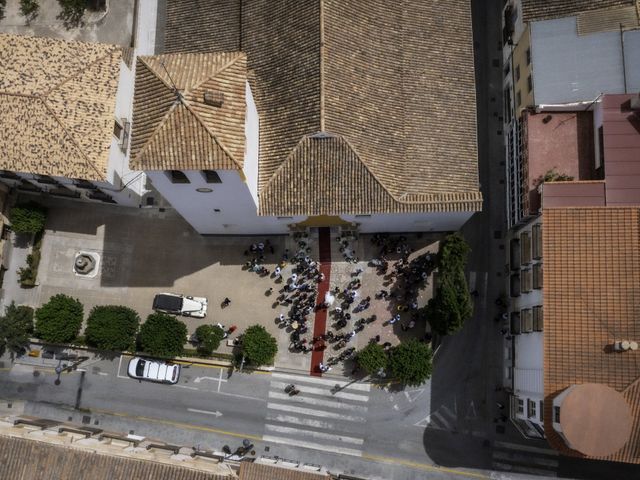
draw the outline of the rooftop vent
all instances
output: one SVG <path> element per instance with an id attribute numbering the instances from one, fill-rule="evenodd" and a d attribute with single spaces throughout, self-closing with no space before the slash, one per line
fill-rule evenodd
<path id="1" fill-rule="evenodd" d="M 224 95 L 222 92 L 215 90 L 208 90 L 204 92 L 204 103 L 207 105 L 219 108 L 223 106 L 224 100 Z"/>
<path id="2" fill-rule="evenodd" d="M 621 340 L 623 341 L 618 341 L 614 342 L 614 350 L 619 352 L 633 350 L 633 351 L 638 350 L 638 343 L 635 341 L 625 340 Z"/>

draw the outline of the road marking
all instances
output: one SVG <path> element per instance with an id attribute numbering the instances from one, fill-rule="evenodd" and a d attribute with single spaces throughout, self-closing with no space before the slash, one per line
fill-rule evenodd
<path id="1" fill-rule="evenodd" d="M 119 359 L 117 374 L 117 378 L 122 378 L 127 379 L 131 378 L 128 376 L 124 376 L 120 374 L 121 368 L 122 360 L 125 355 L 121 355 Z"/>
<path id="2" fill-rule="evenodd" d="M 320 420 L 306 418 L 293 416 L 289 415 L 275 414 L 268 413 L 266 419 L 267 421 L 274 422 L 289 423 L 311 427 L 318 428 L 322 428 L 329 429 L 335 431 L 337 426 L 331 422 L 327 422 Z"/>
<path id="3" fill-rule="evenodd" d="M 193 366 L 201 368 L 206 368 L 227 370 L 233 367 L 230 365 L 214 365 L 187 361 L 183 361 L 173 360 L 172 363 L 183 365 Z M 244 370 L 249 371 L 253 374 L 271 375 L 272 373 L 271 371 L 267 371 L 248 368 L 250 367 L 245 367 Z M 243 373 L 235 369 L 234 369 L 234 373 Z"/>
<path id="4" fill-rule="evenodd" d="M 270 402 L 266 404 L 268 409 L 276 410 L 280 410 L 288 412 L 301 414 L 305 415 L 322 417 L 355 422 L 365 422 L 364 417 L 346 415 L 333 412 L 320 411 L 313 409 L 284 404 L 272 403 Z"/>
<path id="5" fill-rule="evenodd" d="M 331 389 L 327 389 L 321 388 L 311 387 L 304 385 L 298 385 L 297 387 L 301 392 L 305 393 L 321 395 L 330 395 L 336 398 L 340 398 L 348 400 L 352 400 L 356 401 L 367 402 L 370 398 L 366 395 L 362 395 L 344 392 L 340 391 L 341 392 L 331 393 Z M 273 382 L 272 380 L 271 385 L 273 387 L 283 389 L 288 385 L 283 382 Z"/>
<path id="6" fill-rule="evenodd" d="M 362 458 L 365 459 L 383 463 L 395 464 L 422 470 L 444 473 L 449 473 L 455 475 L 471 478 L 475 478 L 488 480 L 492 477 L 482 474 L 459 470 L 427 464 L 423 464 L 407 460 L 400 459 L 367 454 L 362 454 Z"/>
<path id="7" fill-rule="evenodd" d="M 210 415 L 214 415 L 217 417 L 219 417 L 223 415 L 221 412 L 217 411 L 213 412 L 211 411 L 201 410 L 197 409 L 187 408 L 188 411 L 196 413 L 200 413 Z"/>
<path id="8" fill-rule="evenodd" d="M 515 453 L 511 451 L 498 450 L 493 452 L 492 457 L 495 460 L 508 463 L 517 462 L 522 462 L 526 461 L 531 463 L 527 466 L 548 468 L 555 469 L 558 465 L 558 458 L 550 458 L 538 457 L 521 453 Z"/>
<path id="9" fill-rule="evenodd" d="M 371 385 L 366 383 L 350 383 L 326 378 L 314 377 L 306 377 L 298 375 L 279 373 L 272 373 L 273 378 L 283 379 L 297 382 L 321 384 L 333 387 L 337 384 L 342 388 L 367 392 L 370 392 Z"/>
<path id="10" fill-rule="evenodd" d="M 255 400 L 259 401 L 266 402 L 267 400 L 263 398 L 253 397 L 239 394 L 235 394 L 226 392 L 219 391 L 221 392 L 210 392 L 213 393 L 234 397 L 247 399 L 251 400 Z"/>
<path id="11" fill-rule="evenodd" d="M 323 432 L 319 432 L 311 430 L 301 429 L 283 426 L 268 424 L 265 425 L 265 430 L 268 431 L 285 434 L 300 434 L 316 438 L 360 445 L 364 444 L 364 439 L 341 435 L 330 434 Z"/>
<path id="12" fill-rule="evenodd" d="M 416 390 L 404 391 L 404 394 L 409 402 L 413 402 L 426 390 L 424 389 L 418 389 Z"/>
<path id="13" fill-rule="evenodd" d="M 97 372 L 98 375 L 103 376 L 108 376 L 109 374 L 105 372 Z"/>
<path id="14" fill-rule="evenodd" d="M 192 382 L 197 383 L 199 383 L 203 381 L 204 380 L 211 380 L 217 382 L 227 382 L 227 380 L 225 379 L 213 377 L 208 377 L 204 376 L 206 377 L 196 377 L 194 381 Z M 221 376 L 222 374 L 222 369 L 220 372 Z"/>
<path id="15" fill-rule="evenodd" d="M 189 386 L 181 385 L 174 385 L 175 387 L 187 389 L 192 390 L 199 390 L 198 388 Z"/>
<path id="16" fill-rule="evenodd" d="M 290 394 L 270 391 L 268 397 L 280 400 L 288 400 L 292 402 L 303 403 L 319 406 L 347 410 L 365 412 L 369 409 L 364 405 L 357 405 L 347 404 L 339 402 L 308 397 L 295 396 L 291 397 Z"/>
<path id="17" fill-rule="evenodd" d="M 514 465 L 496 461 L 492 463 L 492 469 L 504 472 L 508 472 L 509 474 L 516 473 L 548 477 L 553 477 L 557 476 L 556 471 L 540 468 L 529 467 L 522 465 Z M 500 475 L 501 478 L 504 478 L 503 475 Z"/>
<path id="18" fill-rule="evenodd" d="M 354 456 L 362 456 L 362 452 L 358 450 L 328 445 L 324 445 L 295 439 L 290 439 L 276 436 L 264 435 L 262 438 L 263 441 L 268 442 L 284 444 L 324 451 Z"/>
<path id="19" fill-rule="evenodd" d="M 235 437 L 244 439 L 245 438 L 257 441 L 261 441 L 262 437 L 254 435 L 227 431 L 215 428 L 189 424 L 185 423 L 168 420 L 139 416 L 116 412 L 98 409 L 90 409 L 90 413 L 97 413 L 107 415 L 112 415 L 126 418 L 130 418 L 138 421 L 168 425 L 180 428 L 202 431 Z"/>

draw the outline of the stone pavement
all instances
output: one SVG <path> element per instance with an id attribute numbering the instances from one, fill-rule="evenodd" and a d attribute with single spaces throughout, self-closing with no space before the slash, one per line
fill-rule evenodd
<path id="1" fill-rule="evenodd" d="M 244 254 L 251 244 L 268 239 L 260 237 L 200 236 L 180 217 L 172 211 L 140 210 L 108 205 L 97 205 L 58 199 L 48 199 L 49 214 L 38 276 L 38 286 L 26 292 L 13 284 L 5 292 L 5 304 L 13 299 L 36 308 L 58 293 L 64 293 L 80 299 L 85 307 L 85 317 L 93 306 L 114 304 L 130 306 L 139 313 L 143 321 L 151 311 L 153 296 L 164 291 L 206 297 L 210 300 L 207 319 L 182 318 L 191 334 L 201 324 L 219 322 L 228 328 L 233 325 L 238 327 L 233 337 L 251 325 L 260 323 L 278 339 L 279 351 L 276 364 L 277 369 L 311 372 L 311 355 L 289 351 L 290 330 L 278 326 L 277 317 L 287 309 L 275 301 L 281 286 L 271 275 L 262 276 L 247 269 L 245 264 L 252 256 Z M 403 338 L 414 335 L 419 338 L 425 334 L 425 324 L 417 324 L 412 331 L 402 332 L 399 322 L 392 326 L 383 325 L 393 315 L 389 302 L 373 298 L 382 287 L 383 279 L 368 262 L 378 256 L 378 248 L 370 240 L 370 235 L 362 236 L 349 247 L 359 259 L 359 263 L 345 262 L 336 240 L 337 232 L 331 232 L 331 288 L 347 286 L 356 268 L 362 269 L 362 284 L 355 301 L 368 296 L 372 297 L 370 308 L 352 318 L 349 325 L 341 331 L 351 331 L 356 318 L 377 314 L 378 320 L 366 327 L 350 344 L 358 349 L 366 345 L 370 338 L 380 334 L 380 341 L 395 344 Z M 264 267 L 272 272 L 287 248 L 291 254 L 297 251 L 297 240 L 285 235 L 268 237 L 273 250 L 265 249 Z M 72 267 L 75 255 L 82 251 L 98 254 L 100 261 L 96 275 L 89 278 L 76 275 Z M 436 236 L 409 235 L 406 242 L 418 253 L 437 249 Z M 307 238 L 310 258 L 319 259 L 317 235 L 315 231 Z M 331 375 L 349 375 L 352 365 L 336 365 Z M 424 304 L 431 295 L 429 282 L 427 288 L 421 293 L 417 303 Z M 293 265 L 288 263 L 282 271 L 285 280 L 291 275 Z M 230 354 L 233 348 L 225 344 L 217 351 Z M 221 303 L 226 296 L 232 301 L 228 307 L 221 309 Z M 314 328 L 310 321 L 307 337 L 311 340 Z M 325 351 L 325 358 L 336 353 L 330 348 Z M 10 271 L 5 282 L 11 282 Z M 329 314 L 328 325 L 333 322 Z"/>

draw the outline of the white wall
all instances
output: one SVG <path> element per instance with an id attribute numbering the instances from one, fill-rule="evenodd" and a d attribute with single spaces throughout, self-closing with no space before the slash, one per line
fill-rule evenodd
<path id="1" fill-rule="evenodd" d="M 302 221 L 305 217 L 289 217 L 281 219 L 274 217 L 259 217 L 254 201 L 247 184 L 242 178 L 240 172 L 232 170 L 217 170 L 223 183 L 215 184 L 207 184 L 201 171 L 182 171 L 192 183 L 186 184 L 173 184 L 164 171 L 150 171 L 146 174 L 158 191 L 200 234 L 274 234 L 289 233 L 288 225 Z M 208 194 L 195 191 L 199 188 L 209 188 L 214 190 Z M 220 209 L 219 213 L 213 209 Z"/>
<path id="2" fill-rule="evenodd" d="M 426 232 L 457 231 L 472 216 L 474 212 L 434 212 L 430 213 L 385 214 L 374 214 L 370 216 L 340 215 L 343 220 L 359 224 L 358 230 L 364 233 L 387 232 Z"/>
<path id="3" fill-rule="evenodd" d="M 259 119 L 257 109 L 250 88 L 249 82 L 246 82 L 246 108 L 245 131 L 245 154 L 243 170 L 246 177 L 246 182 L 257 209 L 259 203 L 258 194 L 258 166 L 259 144 Z"/>

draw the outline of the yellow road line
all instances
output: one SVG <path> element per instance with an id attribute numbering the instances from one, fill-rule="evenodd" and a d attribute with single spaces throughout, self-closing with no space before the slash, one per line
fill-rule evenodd
<path id="1" fill-rule="evenodd" d="M 246 439 L 251 439 L 255 441 L 262 441 L 262 437 L 248 434 L 243 434 L 219 429 L 215 428 L 189 424 L 185 423 L 134 415 L 97 409 L 89 409 L 93 413 L 98 413 L 128 418 L 135 420 L 143 421 L 151 423 L 156 423 L 194 430 L 202 431 Z"/>
<path id="2" fill-rule="evenodd" d="M 427 464 L 420 463 L 407 460 L 366 454 L 363 453 L 361 458 L 378 462 L 397 464 L 413 468 L 430 471 L 453 474 L 456 475 L 470 478 L 489 479 L 490 477 L 486 475 L 478 473 L 470 472 Z"/>
<path id="3" fill-rule="evenodd" d="M 198 367 L 218 369 L 224 369 L 226 370 L 232 367 L 228 366 L 214 365 L 207 364 L 203 364 L 195 362 L 177 361 L 171 362 L 174 363 L 184 365 L 193 365 Z M 242 371 L 252 374 L 264 374 L 269 375 L 273 372 L 268 371 L 249 369 L 251 368 L 246 368 Z M 233 367 L 235 373 L 243 373 L 238 370 Z"/>

